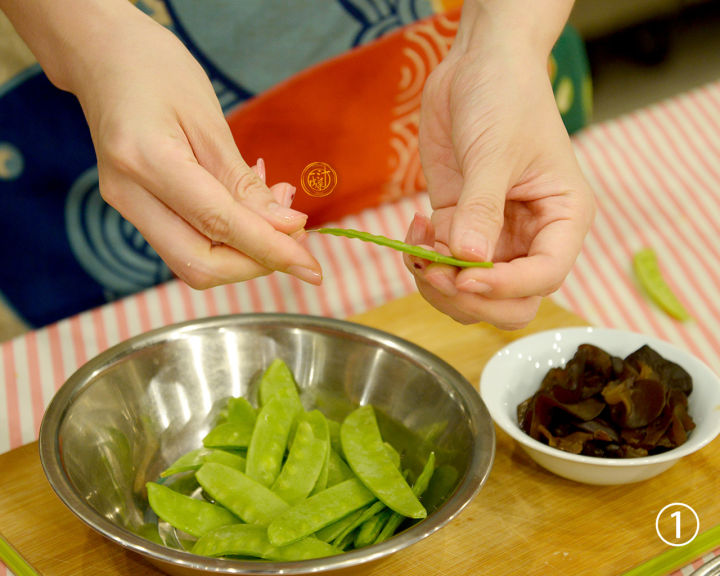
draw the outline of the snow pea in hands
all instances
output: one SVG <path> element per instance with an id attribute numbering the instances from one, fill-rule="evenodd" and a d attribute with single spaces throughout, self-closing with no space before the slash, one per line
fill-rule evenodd
<path id="1" fill-rule="evenodd" d="M 382 246 L 389 247 L 402 252 L 437 263 L 463 268 L 476 267 L 491 268 L 494 263 L 487 261 L 470 261 L 458 259 L 423 247 L 388 238 L 381 235 L 377 235 L 362 231 L 352 229 L 340 228 L 319 228 L 310 231 L 337 236 L 357 239 Z"/>

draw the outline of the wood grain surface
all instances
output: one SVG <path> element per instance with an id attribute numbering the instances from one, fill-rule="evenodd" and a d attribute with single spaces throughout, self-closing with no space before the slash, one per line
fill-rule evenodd
<path id="1" fill-rule="evenodd" d="M 713 443 L 654 479 L 631 485 L 608 487 L 583 485 L 554 476 L 535 465 L 508 436 L 498 429 L 496 457 L 489 479 L 472 503 L 447 526 L 414 546 L 352 573 L 368 576 L 390 575 L 435 576 L 476 574 L 515 575 L 615 576 L 669 549 L 655 534 L 655 517 L 665 505 L 680 501 L 692 506 L 698 514 L 702 531 L 720 523 L 720 440 Z M 113 544 L 97 534 L 69 512 L 49 487 L 40 465 L 36 443 L 0 456 L 0 532 L 41 574 L 49 576 L 140 576 L 162 574 L 140 557 Z M 487 326 L 461 326 L 435 310 L 415 294 L 351 319 L 390 332 L 431 350 L 457 368 L 476 387 L 484 364 L 495 351 L 516 338 L 536 331 L 558 327 L 585 324 L 582 320 L 546 300 L 534 322 L 524 330 L 506 333 Z"/>

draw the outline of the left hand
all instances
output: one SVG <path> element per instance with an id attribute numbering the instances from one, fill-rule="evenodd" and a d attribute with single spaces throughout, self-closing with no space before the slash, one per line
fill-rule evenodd
<path id="1" fill-rule="evenodd" d="M 505 329 L 518 329 L 534 319 L 542 297 L 558 289 L 572 267 L 595 215 L 594 197 L 577 164 L 571 144 L 556 105 L 547 70 L 547 54 L 510 41 L 494 42 L 492 33 L 475 45 L 460 39 L 428 79 L 424 88 L 420 125 L 420 151 L 433 213 L 430 220 L 418 215 L 410 227 L 406 241 L 424 245 L 466 260 L 492 260 L 495 267 L 459 269 L 408 256 L 404 257 L 421 293 L 432 305 L 462 323 L 488 322 Z"/>

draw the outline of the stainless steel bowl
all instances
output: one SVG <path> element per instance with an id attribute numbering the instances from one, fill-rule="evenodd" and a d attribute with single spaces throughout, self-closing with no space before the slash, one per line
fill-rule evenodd
<path id="1" fill-rule="evenodd" d="M 495 440 L 493 423 L 478 393 L 456 370 L 426 350 L 384 332 L 345 321 L 310 316 L 278 314 L 248 314 L 212 318 L 175 325 L 139 335 L 98 355 L 73 374 L 54 396 L 43 419 L 39 439 L 42 466 L 51 486 L 64 503 L 85 523 L 114 542 L 141 555 L 167 573 L 180 575 L 210 572 L 224 574 L 298 574 L 343 569 L 381 558 L 423 539 L 450 521 L 476 495 L 488 476 L 494 458 Z M 260 562 L 202 557 L 159 544 L 156 519 L 148 506 L 144 486 L 180 455 L 201 445 L 202 439 L 214 424 L 226 397 L 243 395 L 254 401 L 258 376 L 276 356 L 285 360 L 296 375 L 306 408 L 319 407 L 327 416 L 339 420 L 357 404 L 374 404 L 384 433 L 407 454 L 409 466 L 419 467 L 431 446 L 437 451 L 439 464 L 457 469 L 458 477 L 448 496 L 430 509 L 427 518 L 383 543 L 333 557 L 299 562 Z"/>

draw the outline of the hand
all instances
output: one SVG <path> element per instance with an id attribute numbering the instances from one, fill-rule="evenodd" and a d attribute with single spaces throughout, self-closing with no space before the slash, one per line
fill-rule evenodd
<path id="1" fill-rule="evenodd" d="M 289 208 L 294 188 L 284 183 L 269 189 L 264 182 L 261 166 L 251 170 L 239 153 L 207 75 L 180 41 L 171 33 L 125 0 L 39 0 L 30 7 L 14 0 L 0 0 L 55 85 L 74 93 L 83 107 L 97 155 L 101 195 L 127 219 L 132 222 L 176 274 L 196 289 L 240 281 L 279 270 L 318 285 L 321 281 L 320 265 L 299 241 L 307 216 Z"/>
<path id="2" fill-rule="evenodd" d="M 448 56 L 427 79 L 423 95 L 420 125 L 420 151 L 433 213 L 430 220 L 417 215 L 408 232 L 407 242 L 426 245 L 467 260 L 493 260 L 493 268 L 457 269 L 409 257 L 405 259 L 421 293 L 431 304 L 462 323 L 485 321 L 507 330 L 522 327 L 535 317 L 542 297 L 556 291 L 571 269 L 594 217 L 594 198 L 575 160 L 572 146 L 557 108 L 547 72 L 547 50 L 511 39 L 508 27 L 504 38 L 489 30 L 473 36 L 462 28 Z"/>

